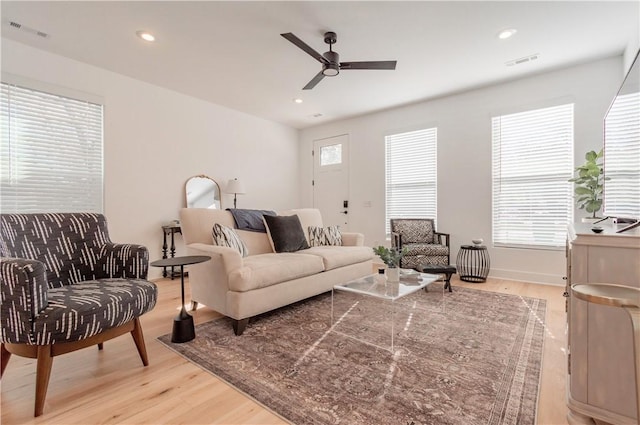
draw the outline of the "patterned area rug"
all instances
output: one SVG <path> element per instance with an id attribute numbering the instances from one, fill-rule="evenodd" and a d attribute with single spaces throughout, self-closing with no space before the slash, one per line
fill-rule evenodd
<path id="1" fill-rule="evenodd" d="M 284 418 L 296 424 L 390 424 L 399 425 L 440 424 L 535 424 L 546 306 L 544 300 L 456 287 L 453 293 L 444 292 L 434 282 L 429 292 L 419 291 L 397 301 L 394 307 L 371 298 L 341 292 L 336 295 L 333 305 L 334 325 L 332 326 L 332 294 L 327 293 L 252 319 L 244 334 L 236 338 L 226 318 L 198 325 L 195 340 L 182 344 L 171 344 L 169 334 L 158 338 L 166 345 L 196 364 L 226 381 Z M 390 351 L 392 322 L 394 330 L 394 351 Z"/>

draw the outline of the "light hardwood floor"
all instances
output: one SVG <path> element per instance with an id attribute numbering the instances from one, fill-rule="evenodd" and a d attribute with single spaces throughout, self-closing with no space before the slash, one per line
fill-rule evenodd
<path id="1" fill-rule="evenodd" d="M 55 358 L 43 416 L 33 419 L 35 376 L 35 361 L 12 356 L 1 382 L 1 424 L 17 424 L 273 424 L 287 423 L 217 378 L 182 358 L 157 341 L 158 336 L 169 333 L 180 302 L 180 280 L 158 280 L 159 300 L 154 310 L 141 318 L 150 362 L 149 367 L 143 367 L 131 337 L 126 335 L 104 343 L 104 351 L 92 347 Z M 566 368 L 565 349 L 566 345 L 565 324 L 566 319 L 562 287 L 541 285 L 494 279 L 481 284 L 461 283 L 455 276 L 452 280 L 453 287 L 462 286 L 543 299 L 547 299 L 546 330 L 538 411 L 538 424 L 553 425 L 566 424 L 565 386 Z M 206 322 L 219 316 L 208 308 L 200 308 L 194 314 L 196 323 Z"/>

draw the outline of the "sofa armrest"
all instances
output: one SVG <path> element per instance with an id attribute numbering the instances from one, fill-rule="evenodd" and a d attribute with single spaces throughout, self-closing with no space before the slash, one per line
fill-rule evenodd
<path id="1" fill-rule="evenodd" d="M 220 246 L 201 243 L 195 243 L 187 245 L 191 255 L 207 255 L 212 257 L 214 261 L 216 256 L 219 257 L 223 264 L 227 275 L 233 271 L 243 266 L 243 259 L 239 252 L 232 248 Z"/>
<path id="2" fill-rule="evenodd" d="M 364 246 L 364 236 L 362 233 L 350 232 L 341 232 L 342 244 L 344 246 Z"/>
<path id="3" fill-rule="evenodd" d="M 44 263 L 34 260 L 4 257 L 0 259 L 0 279 L 2 283 L 0 287 L 0 297 L 2 305 L 0 310 L 1 324 L 1 333 L 0 340 L 4 342 L 33 344 L 32 337 L 32 323 L 38 313 L 48 306 L 47 292 L 48 288 Z"/>
<path id="4" fill-rule="evenodd" d="M 244 262 L 242 257 L 239 252 L 234 249 L 228 247 L 224 247 L 203 243 L 193 243 L 187 245 L 187 251 L 189 255 L 206 255 L 211 257 L 212 260 L 189 266 L 189 284 L 191 288 L 191 297 L 193 301 L 206 305 L 224 315 L 228 315 L 227 300 L 227 294 L 229 290 L 229 283 L 230 277 L 234 272 L 238 272 L 243 269 Z"/>
<path id="5" fill-rule="evenodd" d="M 108 242 L 101 247 L 99 254 L 98 263 L 95 272 L 96 278 L 119 278 L 146 279 L 148 272 L 149 255 L 146 247 L 141 245 L 131 244 L 120 244 Z"/>

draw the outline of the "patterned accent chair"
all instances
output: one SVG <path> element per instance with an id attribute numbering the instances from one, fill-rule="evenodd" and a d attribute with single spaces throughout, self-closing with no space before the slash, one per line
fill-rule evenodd
<path id="1" fill-rule="evenodd" d="M 406 248 L 407 252 L 401 260 L 401 267 L 413 269 L 417 269 L 422 265 L 449 265 L 450 257 L 449 234 L 435 231 L 434 219 L 411 219 L 404 218 L 400 219 L 390 219 L 391 241 L 392 247 L 400 249 Z"/>
<path id="2" fill-rule="evenodd" d="M 11 354 L 37 359 L 36 381 L 35 416 L 42 415 L 52 365 L 53 357 L 93 345 L 103 348 L 103 342 L 126 333 L 131 333 L 144 367 L 149 364 L 139 317 L 154 308 L 157 298 L 157 286 L 146 280 L 148 268 L 148 250 L 143 246 L 110 243 L 105 217 L 99 214 L 83 213 L 61 213 L 56 214 L 0 214 L 0 308 L 1 376 L 4 372 Z"/>

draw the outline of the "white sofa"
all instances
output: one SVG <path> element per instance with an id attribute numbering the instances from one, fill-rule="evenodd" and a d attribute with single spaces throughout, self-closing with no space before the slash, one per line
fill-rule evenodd
<path id="1" fill-rule="evenodd" d="M 358 233 L 342 233 L 343 246 L 319 246 L 291 253 L 274 253 L 267 233 L 235 230 L 247 246 L 249 253 L 244 259 L 238 251 L 232 248 L 213 245 L 212 228 L 215 222 L 232 228 L 236 227 L 232 214 L 227 210 L 183 208 L 180 213 L 182 235 L 189 255 L 207 255 L 212 257 L 211 261 L 189 266 L 189 282 L 193 301 L 207 306 L 233 319 L 233 328 L 236 335 L 241 335 L 249 322 L 249 318 L 330 290 L 334 285 L 371 274 L 373 254 L 371 247 L 363 246 L 364 236 Z M 298 209 L 277 212 L 280 216 L 297 215 L 308 240 L 308 226 L 323 226 L 321 215 L 318 209 Z"/>

